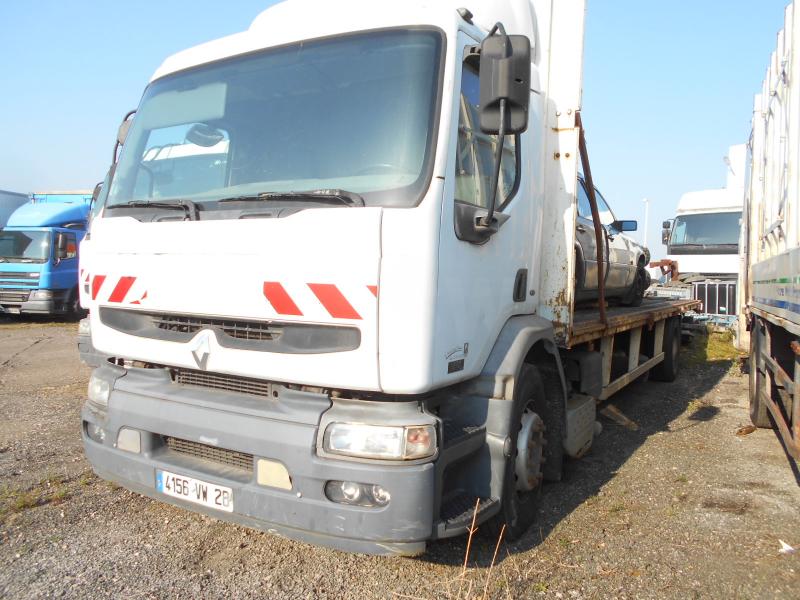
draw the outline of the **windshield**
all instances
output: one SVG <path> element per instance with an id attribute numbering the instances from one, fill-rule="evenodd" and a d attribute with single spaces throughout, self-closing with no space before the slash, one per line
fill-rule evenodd
<path id="1" fill-rule="evenodd" d="M 684 215 L 678 216 L 675 220 L 670 240 L 670 246 L 696 245 L 703 246 L 727 246 L 737 248 L 739 239 L 741 212 L 731 212 L 729 213 L 713 213 Z"/>
<path id="2" fill-rule="evenodd" d="M 381 31 L 296 44 L 217 62 L 156 80 L 148 87 L 133 122 L 107 197 L 107 206 L 146 201 L 189 200 L 199 203 L 263 193 L 328 189 L 346 190 L 361 195 L 366 205 L 411 206 L 418 203 L 432 169 L 432 153 L 443 37 L 430 29 Z"/>
<path id="3" fill-rule="evenodd" d="M 32 231 L 0 229 L 0 262 L 46 262 L 50 254 L 50 233 L 46 231 Z"/>

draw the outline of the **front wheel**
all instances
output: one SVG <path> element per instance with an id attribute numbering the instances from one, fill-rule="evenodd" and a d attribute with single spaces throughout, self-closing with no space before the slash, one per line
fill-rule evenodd
<path id="1" fill-rule="evenodd" d="M 491 537 L 496 537 L 505 523 L 507 539 L 512 540 L 524 534 L 534 520 L 543 481 L 549 474 L 544 465 L 549 462 L 560 469 L 563 453 L 562 441 L 560 435 L 562 428 L 553 415 L 560 399 L 547 397 L 550 386 L 546 386 L 538 369 L 532 365 L 524 364 L 521 369 L 516 387 L 508 440 L 508 445 L 500 512 L 486 524 L 484 531 Z"/>

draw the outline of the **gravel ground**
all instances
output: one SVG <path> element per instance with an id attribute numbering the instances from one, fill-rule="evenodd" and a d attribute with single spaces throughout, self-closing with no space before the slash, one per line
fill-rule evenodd
<path id="1" fill-rule="evenodd" d="M 568 464 L 564 481 L 544 488 L 538 521 L 518 543 L 500 545 L 496 563 L 491 567 L 495 542 L 478 536 L 473 540 L 466 574 L 461 575 L 467 539 L 433 543 L 424 557 L 412 559 L 357 556 L 319 548 L 221 522 L 149 500 L 95 478 L 83 456 L 77 427 L 89 370 L 77 360 L 75 323 L 0 322 L 0 519 L 0 597 L 126 597 L 403 598 L 729 598 L 800 597 L 800 550 L 792 555 L 779 554 L 779 539 L 800 548 L 800 476 L 773 432 L 764 429 L 739 437 L 735 431 L 747 423 L 747 379 L 730 360 L 702 361 L 686 367 L 675 384 L 637 383 L 613 398 L 613 405 L 635 423 L 626 427 L 602 417 L 603 429 L 588 457 Z"/>

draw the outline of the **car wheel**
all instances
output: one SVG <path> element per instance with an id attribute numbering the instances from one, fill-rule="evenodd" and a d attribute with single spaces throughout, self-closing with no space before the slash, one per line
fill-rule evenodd
<path id="1" fill-rule="evenodd" d="M 643 300 L 644 294 L 650 284 L 650 276 L 646 269 L 642 265 L 638 265 L 636 275 L 634 281 L 628 293 L 622 301 L 622 304 L 630 306 L 640 306 Z"/>

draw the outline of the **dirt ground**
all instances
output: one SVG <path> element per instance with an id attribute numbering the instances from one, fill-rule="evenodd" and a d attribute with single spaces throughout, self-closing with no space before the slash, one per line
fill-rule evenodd
<path id="1" fill-rule="evenodd" d="M 676 383 L 636 383 L 613 398 L 612 405 L 633 422 L 624 426 L 600 416 L 604 428 L 587 457 L 568 463 L 564 481 L 544 488 L 537 523 L 516 544 L 501 543 L 494 566 L 495 540 L 475 537 L 464 573 L 465 538 L 431 544 L 428 553 L 417 559 L 367 557 L 336 552 L 227 524 L 146 499 L 94 477 L 83 455 L 78 429 L 89 369 L 78 362 L 75 323 L 0 321 L 0 598 L 85 597 L 181 598 L 188 597 L 338 598 L 800 598 L 800 474 L 770 429 L 737 436 L 737 429 L 748 424 L 747 381 L 735 361 L 706 352 L 703 339 L 695 341 Z M 795 554 L 779 554 L 780 540 L 799 549 Z"/>

